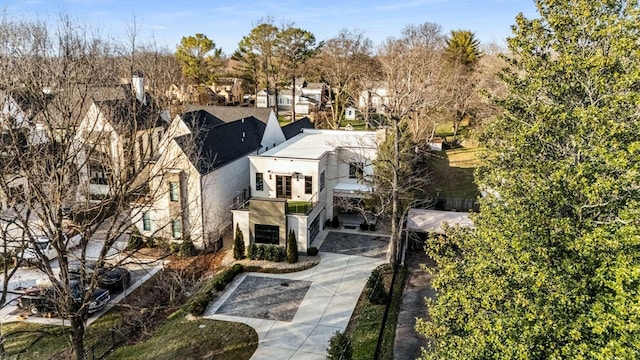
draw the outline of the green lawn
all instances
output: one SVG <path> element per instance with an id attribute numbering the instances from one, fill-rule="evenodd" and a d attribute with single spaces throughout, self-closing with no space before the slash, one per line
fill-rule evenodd
<path id="1" fill-rule="evenodd" d="M 353 359 L 356 360 L 360 359 L 365 360 L 373 359 L 385 309 L 385 305 L 376 305 L 369 303 L 364 290 L 360 297 L 345 333 L 351 338 L 353 351 Z M 404 286 L 404 280 L 406 276 L 406 268 L 401 268 L 398 273 L 395 284 L 394 289 L 393 301 L 389 312 L 381 349 L 380 359 L 387 360 L 393 359 L 393 347 L 395 332 L 395 328 L 400 307 L 402 293 Z M 385 287 L 387 291 L 389 290 L 393 271 L 384 272 L 385 283 Z"/>
<path id="2" fill-rule="evenodd" d="M 186 320 L 183 312 L 179 311 L 166 321 L 159 330 L 148 340 L 140 344 L 118 348 L 108 359 L 134 359 L 138 360 L 183 359 L 202 359 L 206 358 L 226 360 L 236 360 L 249 359 L 256 350 L 258 343 L 258 336 L 254 329 L 244 324 L 206 319 Z"/>
<path id="3" fill-rule="evenodd" d="M 479 155 L 484 150 L 481 148 L 471 147 L 453 149 L 432 154 L 429 162 L 432 176 L 431 183 L 431 187 L 436 194 L 439 191 L 441 197 L 458 198 L 474 198 L 479 195 L 479 191 L 475 182 L 474 170 L 482 164 Z"/>

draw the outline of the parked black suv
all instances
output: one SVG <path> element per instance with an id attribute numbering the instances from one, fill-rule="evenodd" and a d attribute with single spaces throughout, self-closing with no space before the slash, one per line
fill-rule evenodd
<path id="1" fill-rule="evenodd" d="M 17 300 L 18 307 L 22 309 L 27 309 L 33 314 L 48 314 L 46 313 L 58 314 L 66 318 L 65 314 L 61 313 L 57 307 L 56 294 L 50 283 L 49 286 L 36 286 L 28 288 L 17 288 L 14 290 L 20 294 Z M 110 301 L 110 295 L 108 290 L 100 288 L 93 291 L 91 304 L 89 304 L 88 313 L 91 314 L 101 310 Z M 71 294 L 75 305 L 79 307 L 81 305 L 84 289 L 82 289 L 79 282 L 74 281 L 70 283 L 71 287 Z"/>
<path id="2" fill-rule="evenodd" d="M 114 267 L 104 266 L 98 268 L 96 262 L 92 261 L 85 261 L 84 263 L 86 276 L 91 277 L 94 272 L 98 272 L 97 278 L 99 287 L 105 289 L 112 291 L 117 291 L 125 289 L 129 285 L 131 278 L 129 270 L 123 267 Z M 81 276 L 82 262 L 78 261 L 71 261 L 69 264 L 69 275 L 70 279 L 79 281 Z"/>

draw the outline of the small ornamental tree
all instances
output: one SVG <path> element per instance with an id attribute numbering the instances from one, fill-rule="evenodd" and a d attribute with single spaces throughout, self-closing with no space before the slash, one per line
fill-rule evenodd
<path id="1" fill-rule="evenodd" d="M 367 292 L 368 299 L 370 303 L 380 305 L 385 303 L 387 299 L 387 294 L 384 285 L 384 279 L 382 275 L 382 272 L 384 268 L 384 265 L 373 270 L 366 284 Z"/>
<path id="2" fill-rule="evenodd" d="M 234 258 L 237 260 L 243 259 L 245 256 L 245 250 L 243 232 L 240 230 L 239 225 L 237 225 L 235 234 L 234 245 Z"/>
<path id="3" fill-rule="evenodd" d="M 298 254 L 297 241 L 294 230 L 290 230 L 289 235 L 287 240 L 286 257 L 288 262 L 290 263 L 294 263 L 298 262 Z"/>

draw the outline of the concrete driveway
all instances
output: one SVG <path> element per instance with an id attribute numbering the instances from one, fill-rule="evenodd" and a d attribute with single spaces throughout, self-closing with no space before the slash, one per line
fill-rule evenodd
<path id="1" fill-rule="evenodd" d="M 384 262 L 384 257 L 349 254 L 330 253 L 323 250 L 320 254 L 321 262 L 313 268 L 296 273 L 282 274 L 245 273 L 234 280 L 220 298 L 209 306 L 203 317 L 212 319 L 239 322 L 246 324 L 254 328 L 258 334 L 260 344 L 251 359 L 255 360 L 288 359 L 326 359 L 326 351 L 330 339 L 335 332 L 345 330 L 360 295 L 372 270 Z M 313 245 L 321 249 L 326 237 L 329 244 L 344 236 L 349 235 L 323 231 Z M 357 246 L 364 246 L 370 242 L 371 238 L 367 236 L 360 236 Z M 385 246 L 383 240 L 376 245 Z"/>

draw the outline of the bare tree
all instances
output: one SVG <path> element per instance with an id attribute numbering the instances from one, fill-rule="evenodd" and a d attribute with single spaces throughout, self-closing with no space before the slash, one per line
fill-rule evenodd
<path id="1" fill-rule="evenodd" d="M 407 26 L 403 31 L 402 37 L 398 39 L 389 38 L 378 51 L 378 58 L 381 64 L 385 84 L 388 90 L 388 100 L 384 107 L 384 115 L 391 127 L 389 157 L 380 159 L 382 169 L 387 171 L 378 171 L 379 176 L 383 174 L 386 184 L 377 191 L 387 190 L 391 221 L 391 237 L 388 254 L 388 259 L 395 264 L 399 252 L 400 244 L 402 218 L 410 204 L 402 200 L 403 189 L 413 181 L 420 179 L 424 175 L 405 173 L 406 164 L 412 158 L 420 154 L 407 152 L 404 145 L 410 132 L 403 130 L 403 124 L 410 124 L 439 106 L 440 98 L 434 96 L 434 91 L 442 84 L 441 59 L 442 39 L 439 26 L 431 23 L 427 23 L 417 26 Z"/>
<path id="2" fill-rule="evenodd" d="M 84 333 L 93 291 L 98 285 L 98 273 L 86 274 L 83 266 L 80 280 L 81 300 L 74 299 L 74 287 L 69 270 L 70 261 L 79 261 L 84 265 L 89 259 L 96 260 L 96 266 L 103 266 L 115 248 L 121 249 L 126 242 L 131 223 L 156 196 L 163 196 L 162 189 L 149 188 L 149 163 L 162 148 L 160 143 L 167 121 L 162 91 L 148 93 L 145 89 L 142 73 L 136 73 L 130 84 L 122 84 L 120 78 L 131 76 L 131 72 L 123 74 L 117 64 L 122 46 L 102 39 L 89 28 L 81 26 L 63 16 L 52 31 L 38 21 L 11 22 L 5 19 L 0 24 L 0 68 L 0 88 L 6 95 L 2 100 L 23 104 L 20 110 L 29 109 L 27 117 L 18 124 L 13 113 L 4 112 L 2 118 L 1 162 L 12 176 L 0 176 L 0 188 L 5 195 L 16 190 L 16 178 L 20 180 L 22 196 L 3 203 L 5 212 L 11 214 L 13 222 L 21 227 L 23 240 L 17 246 L 29 246 L 35 255 L 33 261 L 52 286 L 57 311 L 69 318 L 73 358 L 84 359 Z M 48 255 L 36 245 L 36 236 L 46 236 L 58 260 L 59 270 L 50 263 Z M 131 62 L 142 71 L 158 74 L 157 68 L 142 67 L 162 64 Z M 9 272 L 5 271 L 3 296 L 11 290 L 7 288 Z M 71 221 L 67 220 L 66 210 L 72 204 L 74 214 Z M 8 231 L 2 231 L 3 242 L 11 241 Z M 18 266 L 24 259 L 23 251 L 17 257 Z M 146 54 L 152 59 L 156 58 L 147 48 Z M 160 172 L 152 175 L 159 178 L 167 175 Z"/>
<path id="3" fill-rule="evenodd" d="M 326 41 L 316 59 L 317 66 L 321 77 L 329 86 L 332 97 L 331 112 L 332 121 L 331 128 L 337 128 L 347 105 L 355 105 L 358 100 L 359 93 L 362 89 L 362 84 L 366 78 L 374 77 L 369 73 L 379 68 L 374 63 L 375 61 L 372 54 L 373 46 L 371 40 L 365 37 L 362 31 L 342 29 L 338 35 Z"/>

